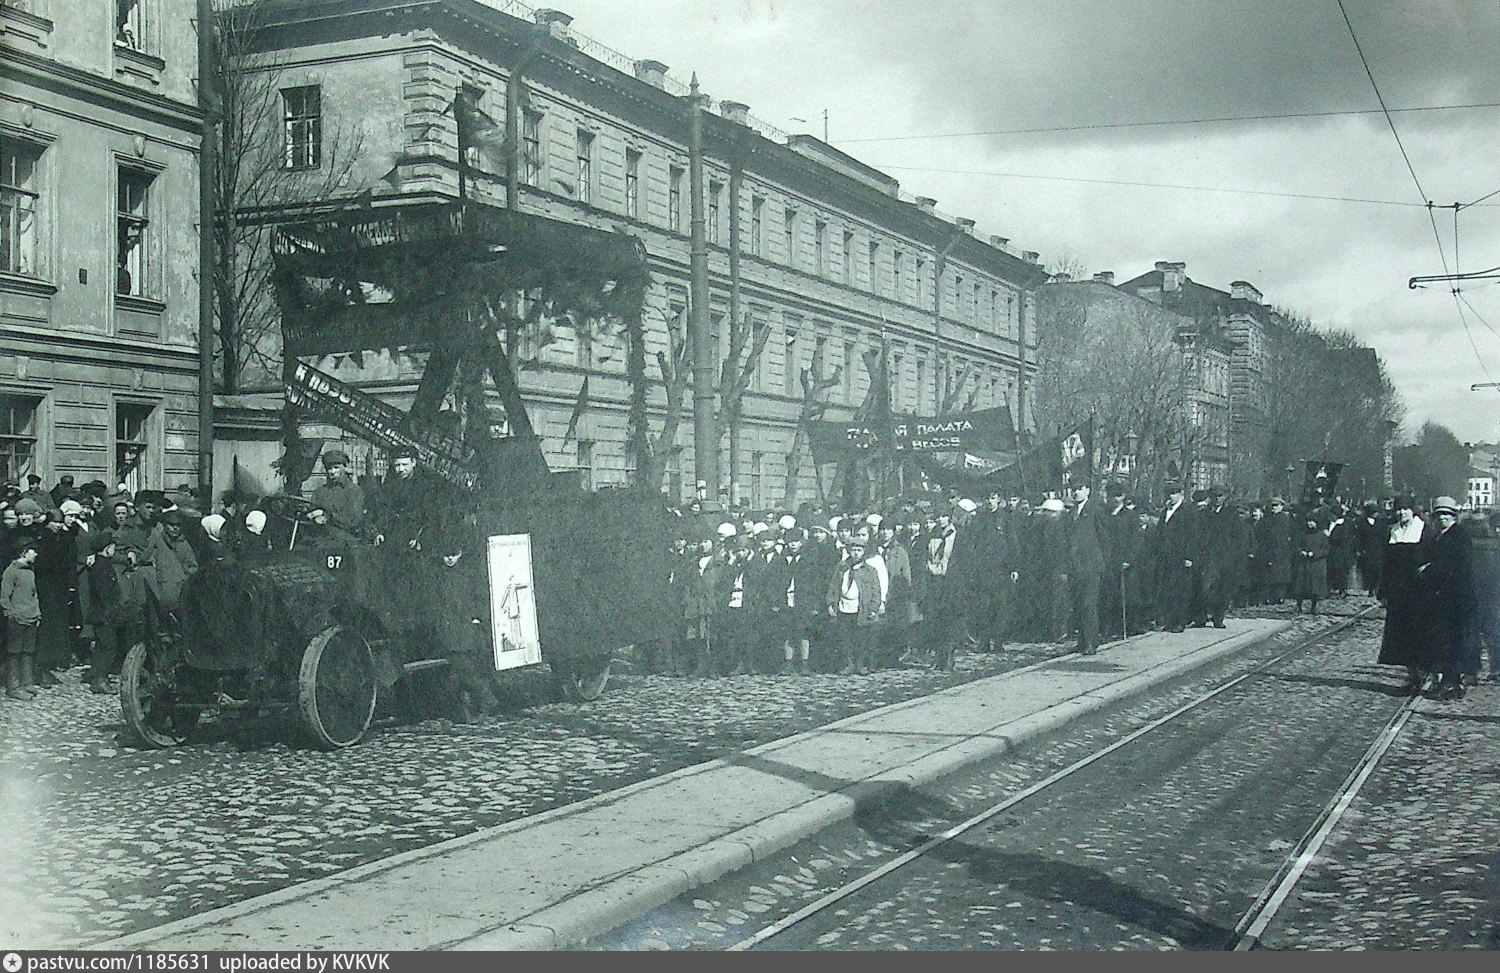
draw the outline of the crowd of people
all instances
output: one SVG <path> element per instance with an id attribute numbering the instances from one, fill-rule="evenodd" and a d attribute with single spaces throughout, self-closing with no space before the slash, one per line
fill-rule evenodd
<path id="1" fill-rule="evenodd" d="M 1095 654 L 1101 643 L 1154 630 L 1181 632 L 1192 626 L 1224 628 L 1226 612 L 1262 606 L 1293 605 L 1298 613 L 1318 613 L 1320 601 L 1353 593 L 1382 599 L 1395 617 L 1379 662 L 1408 666 L 1412 688 L 1455 699 L 1478 678 L 1482 647 L 1488 647 L 1490 680 L 1500 679 L 1500 518 L 1470 517 L 1455 535 L 1443 532 L 1459 520 L 1451 498 L 1438 498 L 1424 534 L 1411 497 L 1353 504 L 1339 499 L 1292 505 L 1279 496 L 1263 502 L 1232 503 L 1223 488 L 1193 490 L 1169 482 L 1164 504 L 1149 509 L 1120 485 L 1108 484 L 1101 502 L 1085 484 L 1037 501 L 992 491 L 980 501 L 953 495 L 939 500 L 891 501 L 873 510 L 834 512 L 808 504 L 797 511 L 706 510 L 702 500 L 681 509 L 671 586 L 682 617 L 677 629 L 656 648 L 651 663 L 658 672 L 703 676 L 758 671 L 850 673 L 911 663 L 950 669 L 960 648 L 997 653 L 1009 642 L 1070 642 L 1083 654 Z M 1459 535 L 1471 542 L 1469 557 L 1446 554 Z"/>
<path id="2" fill-rule="evenodd" d="M 1098 500 L 1086 484 L 1030 500 L 992 490 L 979 499 L 950 495 L 891 501 L 857 512 L 815 506 L 753 512 L 695 500 L 675 512 L 667 585 L 674 621 L 658 644 L 644 648 L 648 666 L 659 674 L 709 676 L 754 672 L 862 672 L 907 664 L 952 669 L 958 651 L 1000 652 L 1010 643 L 1069 643 L 1087 655 L 1106 642 L 1151 631 L 1225 626 L 1226 612 L 1294 603 L 1298 612 L 1318 612 L 1320 601 L 1355 591 L 1382 599 L 1388 610 L 1380 663 L 1407 667 L 1411 690 L 1457 699 L 1479 676 L 1482 650 L 1488 647 L 1490 681 L 1500 675 L 1500 515 L 1464 518 L 1451 498 L 1438 498 L 1424 518 L 1411 497 L 1354 505 L 1338 500 L 1292 506 L 1279 496 L 1264 502 L 1232 502 L 1226 490 L 1165 485 L 1166 502 L 1151 507 L 1113 482 Z M 10 699 L 27 700 L 56 682 L 59 671 L 83 663 L 92 691 L 106 693 L 126 650 L 154 625 L 153 613 L 175 607 L 184 581 L 201 565 L 268 544 L 264 500 L 226 495 L 216 511 L 185 485 L 173 491 L 109 489 L 100 480 L 77 487 L 67 475 L 48 491 L 36 476 L 7 487 L 0 508 L 5 691 Z M 463 545 L 434 532 L 413 456 L 393 456 L 391 475 L 367 493 L 351 474 L 348 457 L 336 449 L 323 455 L 325 479 L 297 514 L 308 537 L 335 535 L 342 543 L 368 543 L 453 564 L 463 557 Z"/>

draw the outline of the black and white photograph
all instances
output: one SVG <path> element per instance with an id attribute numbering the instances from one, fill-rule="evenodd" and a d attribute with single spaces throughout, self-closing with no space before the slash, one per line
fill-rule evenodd
<path id="1" fill-rule="evenodd" d="M 1500 4 L 1474 0 L 571 0 L 565 11 L 514 0 L 0 0 L 0 964 L 6 973 L 78 968 L 187 971 L 418 969 L 452 952 L 1494 951 L 1500 942 Z"/>

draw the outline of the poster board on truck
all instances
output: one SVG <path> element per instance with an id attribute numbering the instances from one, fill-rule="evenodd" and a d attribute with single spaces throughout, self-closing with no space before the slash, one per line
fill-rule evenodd
<path id="1" fill-rule="evenodd" d="M 542 659 L 537 620 L 530 534 L 491 535 L 487 540 L 487 561 L 495 670 L 501 671 L 540 663 Z"/>

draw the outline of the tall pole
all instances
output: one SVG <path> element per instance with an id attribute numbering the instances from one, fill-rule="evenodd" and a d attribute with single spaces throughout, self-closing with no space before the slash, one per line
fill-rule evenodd
<path id="1" fill-rule="evenodd" d="M 710 328 L 708 275 L 704 217 L 702 102 L 697 79 L 694 73 L 689 96 L 690 223 L 690 323 L 693 357 L 694 446 L 696 480 L 704 484 L 708 497 L 716 500 L 719 494 L 718 446 L 719 439 L 715 412 L 716 364 Z"/>
<path id="2" fill-rule="evenodd" d="M 213 501 L 214 287 L 216 265 L 214 251 L 214 223 L 216 216 L 217 142 L 213 87 L 217 75 L 214 54 L 214 29 L 212 0 L 197 0 L 199 101 L 203 116 L 199 161 L 199 233 L 198 424 L 198 485 L 211 511 Z"/>
<path id="3" fill-rule="evenodd" d="M 730 276 L 729 319 L 736 335 L 740 336 L 738 341 L 731 339 L 731 347 L 745 347 L 747 342 L 750 350 L 754 350 L 754 336 L 745 328 L 741 316 L 741 249 L 740 198 L 743 176 L 743 170 L 737 145 L 729 178 L 729 264 Z M 743 393 L 735 395 L 733 412 L 726 417 L 729 423 L 729 463 L 728 478 L 734 501 L 740 500 L 738 493 L 740 486 L 740 454 L 743 408 Z M 740 362 L 737 357 L 733 364 L 736 384 L 739 377 Z"/>

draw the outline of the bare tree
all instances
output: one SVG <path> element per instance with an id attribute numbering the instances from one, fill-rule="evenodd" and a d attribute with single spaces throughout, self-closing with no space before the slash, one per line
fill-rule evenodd
<path id="1" fill-rule="evenodd" d="M 278 60 L 256 46 L 266 18 L 265 6 L 237 0 L 216 0 L 212 73 L 210 81 L 218 139 L 213 235 L 216 266 L 213 281 L 218 388 L 231 394 L 250 384 L 279 383 L 281 350 L 280 317 L 273 297 L 271 243 L 276 229 L 270 219 L 279 208 L 292 202 L 357 197 L 359 188 L 351 184 L 353 168 L 364 150 L 364 137 L 359 125 L 327 125 L 320 106 L 317 121 L 297 130 L 285 121 Z"/>
<path id="2" fill-rule="evenodd" d="M 630 448 L 636 459 L 636 484 L 639 489 L 650 492 L 659 492 L 668 460 L 681 450 L 676 444 L 676 433 L 681 420 L 685 395 L 691 379 L 690 337 L 687 329 L 675 327 L 664 313 L 666 348 L 655 351 L 655 359 L 665 398 L 665 413 L 660 431 L 653 436 L 649 427 L 649 399 L 652 383 L 647 373 L 647 350 L 642 320 L 638 317 L 627 322 L 627 375 L 631 389 L 628 429 Z"/>
<path id="3" fill-rule="evenodd" d="M 829 406 L 825 396 L 842 382 L 843 365 L 834 366 L 831 372 L 824 372 L 823 350 L 821 346 L 816 348 L 809 366 L 799 371 L 802 395 L 797 424 L 791 451 L 787 459 L 785 496 L 788 504 L 794 503 L 800 474 L 802 454 L 807 447 L 807 430 L 810 423 L 821 419 Z M 821 471 L 814 468 L 820 500 L 824 495 Z"/>
<path id="4" fill-rule="evenodd" d="M 744 397 L 752 380 L 771 332 L 769 321 L 757 321 L 752 314 L 741 313 L 738 320 L 729 321 L 728 348 L 721 362 L 718 386 L 719 410 L 725 421 L 721 423 L 721 433 L 727 432 L 729 439 L 729 483 L 737 487 L 739 480 L 740 445 Z"/>

